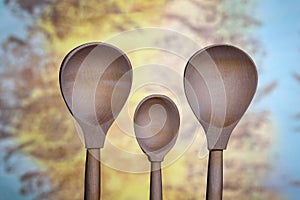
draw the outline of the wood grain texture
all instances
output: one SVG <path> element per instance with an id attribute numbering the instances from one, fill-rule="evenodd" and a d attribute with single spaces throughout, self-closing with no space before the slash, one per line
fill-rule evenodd
<path id="1" fill-rule="evenodd" d="M 131 65 L 126 55 L 120 50 L 113 46 L 103 43 L 96 42 L 89 43 L 79 46 L 71 51 L 64 59 L 61 65 L 60 72 L 60 85 L 63 96 L 68 108 L 82 129 L 84 138 L 86 148 L 102 148 L 104 144 L 105 136 L 109 128 L 121 110 L 127 99 L 130 92 L 132 81 L 132 70 Z"/>
<path id="2" fill-rule="evenodd" d="M 231 134 L 250 104 L 256 91 L 258 78 L 257 71 L 254 63 L 250 57 L 243 51 L 233 46 L 227 45 L 213 45 L 205 48 L 195 53 L 188 62 L 184 74 L 184 86 L 187 99 L 195 115 L 205 131 L 208 147 L 210 151 L 209 156 L 206 200 L 221 200 L 223 187 L 223 151 L 227 146 Z"/>
<path id="3" fill-rule="evenodd" d="M 134 115 L 134 128 L 136 137 L 139 144 L 144 153 L 148 156 L 148 159 L 151 163 L 150 190 L 150 200 L 162 200 L 162 187 L 161 164 L 165 156 L 171 149 L 175 145 L 178 134 L 180 123 L 180 119 L 179 112 L 176 105 L 171 99 L 166 96 L 162 95 L 158 95 L 154 94 L 156 95 L 151 95 L 142 100 L 139 105 L 138 105 Z"/>
<path id="4" fill-rule="evenodd" d="M 194 113 L 206 132 L 209 149 L 225 149 L 232 131 L 239 121 L 247 109 L 253 97 L 256 90 L 258 77 L 255 65 L 251 58 L 243 51 L 235 47 L 228 45 L 214 45 L 206 48 L 195 53 L 188 62 L 184 74 L 184 82 L 185 92 L 189 103 Z"/>
<path id="5" fill-rule="evenodd" d="M 85 176 L 84 195 L 84 200 L 100 200 L 101 194 L 101 171 L 100 154 L 100 150 L 98 149 L 87 149 L 86 156 L 86 161 Z"/>
<path id="6" fill-rule="evenodd" d="M 207 180 L 206 200 L 222 200 L 223 182 L 223 150 L 211 150 L 209 153 L 208 173 Z"/>
<path id="7" fill-rule="evenodd" d="M 163 95 L 150 95 L 141 101 L 141 102 L 137 107 L 134 117 L 134 128 L 136 137 L 139 144 L 144 153 L 148 156 L 149 161 L 157 161 L 161 162 L 165 156 L 175 144 L 177 139 L 180 122 L 180 118 L 178 109 L 174 102 L 169 98 Z"/>

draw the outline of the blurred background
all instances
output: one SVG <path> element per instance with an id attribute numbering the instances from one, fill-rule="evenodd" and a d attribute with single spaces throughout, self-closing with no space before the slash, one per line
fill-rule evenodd
<path id="1" fill-rule="evenodd" d="M 224 154 L 224 199 L 262 200 L 267 199 L 277 199 L 298 200 L 300 193 L 300 111 L 299 103 L 300 91 L 299 49 L 300 45 L 300 2 L 289 0 L 285 1 L 273 0 L 166 0 L 146 1 L 110 0 L 96 1 L 70 0 L 66 1 L 50 0 L 0 0 L 0 199 L 24 200 L 35 199 L 83 199 L 84 168 L 85 150 L 76 132 L 73 121 L 61 97 L 58 82 L 59 67 L 64 56 L 73 48 L 83 43 L 94 41 L 108 41 L 112 37 L 124 31 L 148 27 L 154 27 L 177 31 L 194 41 L 201 47 L 218 43 L 232 44 L 243 49 L 252 56 L 259 70 L 259 81 L 258 90 L 251 106 L 233 133 L 227 149 Z M 192 134 L 178 157 L 163 169 L 164 199 L 205 199 L 207 155 L 203 130 L 187 108 L 182 110 L 182 126 Z M 145 172 L 141 173 L 129 173 L 111 164 L 104 164 L 102 174 L 103 179 L 102 192 L 103 199 L 148 199 L 149 174 Z M 109 131 L 110 142 L 124 151 L 143 155 L 133 137 L 125 133 L 115 124 Z M 152 76 L 158 79 L 167 79 L 172 87 L 182 90 L 179 78 L 183 76 L 184 65 L 174 63 L 168 67 L 177 73 L 178 77 L 169 77 L 173 74 L 151 70 L 143 77 L 138 73 L 137 80 Z M 167 56 L 159 56 L 161 52 L 145 52 L 128 54 L 134 68 L 154 60 L 158 63 L 162 57 L 172 63 Z M 139 165 L 139 161 L 129 162 L 130 158 L 122 157 L 113 152 L 106 151 L 107 155 L 114 158 L 113 162 L 124 163 L 128 169 Z M 182 44 L 174 42 L 172 37 L 165 37 L 163 42 L 176 48 L 181 48 Z M 133 95 L 129 102 L 131 106 L 128 112 L 132 113 L 140 98 Z M 151 87 L 140 92 L 146 95 L 156 91 Z M 182 107 L 188 106 L 183 103 Z"/>

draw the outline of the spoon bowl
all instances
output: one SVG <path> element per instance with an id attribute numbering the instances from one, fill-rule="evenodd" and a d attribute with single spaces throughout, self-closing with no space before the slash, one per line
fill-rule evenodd
<path id="1" fill-rule="evenodd" d="M 134 119 L 134 127 L 137 140 L 140 146 L 143 151 L 148 157 L 150 161 L 162 161 L 165 156 L 175 144 L 178 134 L 179 126 L 180 122 L 179 113 L 177 108 L 175 104 L 168 97 L 161 95 L 152 95 L 145 98 L 138 106 L 135 112 Z"/>
<path id="2" fill-rule="evenodd" d="M 195 115 L 206 132 L 209 149 L 226 149 L 227 144 L 231 133 L 247 109 L 256 91 L 258 77 L 255 65 L 251 58 L 243 51 L 235 47 L 228 45 L 215 45 L 203 49 L 195 53 L 188 62 L 184 74 L 184 80 L 185 92 L 189 103 Z"/>
<path id="3" fill-rule="evenodd" d="M 106 134 L 109 128 L 121 110 L 127 99 L 129 94 L 132 82 L 132 70 L 131 65 L 126 55 L 120 50 L 110 45 L 102 43 L 95 42 L 82 45 L 72 50 L 64 59 L 61 65 L 60 74 L 60 84 L 63 97 L 68 108 L 80 126 L 83 132 L 85 146 L 88 148 L 101 148 L 103 147 Z"/>

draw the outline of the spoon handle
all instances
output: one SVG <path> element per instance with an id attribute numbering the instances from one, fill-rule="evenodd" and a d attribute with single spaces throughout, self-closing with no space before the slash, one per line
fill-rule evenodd
<path id="1" fill-rule="evenodd" d="M 207 179 L 207 183 L 206 200 L 222 200 L 223 180 L 223 150 L 210 150 L 209 154 L 208 173 Z"/>
<path id="2" fill-rule="evenodd" d="M 161 162 L 151 162 L 151 169 L 150 186 L 150 200 L 162 200 L 162 184 L 161 167 Z"/>
<path id="3" fill-rule="evenodd" d="M 100 149 L 87 149 L 86 154 L 86 160 L 85 177 L 84 196 L 84 200 L 100 200 L 101 193 L 100 176 L 101 172 L 100 157 Z"/>

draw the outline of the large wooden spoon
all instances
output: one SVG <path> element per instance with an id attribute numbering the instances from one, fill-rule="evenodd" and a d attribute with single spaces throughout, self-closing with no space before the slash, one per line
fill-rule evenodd
<path id="1" fill-rule="evenodd" d="M 109 128 L 121 110 L 128 97 L 132 82 L 132 70 L 130 62 L 124 53 L 120 50 L 108 44 L 100 43 L 89 43 L 79 46 L 71 51 L 64 59 L 61 65 L 59 78 L 62 95 L 68 108 L 81 128 L 83 134 L 85 147 L 87 148 L 85 182 L 85 191 L 84 198 L 87 200 L 99 200 L 101 195 L 100 180 L 101 169 L 100 166 L 100 149 L 104 144 L 106 134 Z"/>
<path id="2" fill-rule="evenodd" d="M 134 127 L 137 140 L 140 146 L 143 151 L 148 157 L 148 159 L 151 163 L 150 191 L 150 200 L 162 200 L 162 188 L 161 167 L 161 163 L 166 155 L 174 145 L 177 139 L 180 122 L 179 112 L 176 106 L 171 99 L 165 96 L 161 95 L 150 95 L 143 100 L 138 106 L 135 112 L 134 119 Z"/>
<path id="3" fill-rule="evenodd" d="M 204 129 L 206 134 L 209 153 L 208 175 L 207 186 L 207 200 L 218 200 L 222 199 L 223 177 L 223 151 L 226 147 L 230 136 L 233 130 L 247 109 L 256 91 L 258 77 L 255 65 L 251 58 L 243 51 L 233 46 L 225 45 L 214 45 L 206 48 L 195 53 L 188 62 L 184 74 L 184 82 L 185 92 L 189 103 L 195 115 Z"/>

